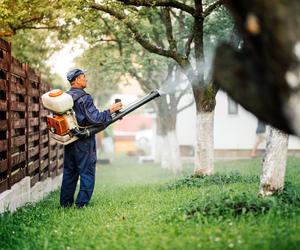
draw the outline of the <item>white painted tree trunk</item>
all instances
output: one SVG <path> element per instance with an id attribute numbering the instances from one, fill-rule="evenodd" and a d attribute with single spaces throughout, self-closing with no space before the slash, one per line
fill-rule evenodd
<path id="1" fill-rule="evenodd" d="M 154 159 L 155 157 L 155 163 L 161 163 L 162 155 L 163 141 L 163 137 L 160 135 L 156 135 L 155 148 Z"/>
<path id="2" fill-rule="evenodd" d="M 164 137 L 162 152 L 162 159 L 161 164 L 162 168 L 164 168 L 170 170 L 175 174 L 180 173 L 182 170 L 182 164 L 180 156 L 179 148 L 178 143 L 176 132 L 177 131 L 173 130 L 168 132 L 166 137 Z"/>
<path id="3" fill-rule="evenodd" d="M 171 152 L 169 144 L 169 139 L 167 135 L 166 136 L 162 136 L 162 140 L 161 157 L 161 167 L 164 169 L 171 170 L 171 156 L 170 158 Z"/>
<path id="4" fill-rule="evenodd" d="M 196 141 L 195 158 L 195 162 L 194 175 L 209 175 L 213 174 L 214 170 L 214 135 L 213 137 L 214 129 L 214 112 L 203 112 L 197 113 L 196 128 L 196 134 L 197 136 Z"/>
<path id="5" fill-rule="evenodd" d="M 170 145 L 169 145 L 171 153 L 171 161 L 172 163 L 171 168 L 173 173 L 176 174 L 181 172 L 182 170 L 182 165 L 181 158 L 180 154 L 178 141 L 177 139 L 177 135 L 175 130 L 171 130 L 173 131 L 168 132 L 168 136 Z"/>
<path id="6" fill-rule="evenodd" d="M 269 135 L 267 139 L 267 143 L 265 155 L 263 161 L 263 166 L 261 178 L 260 183 L 260 189 L 259 193 L 263 196 L 271 195 L 275 193 L 279 190 L 283 188 L 284 184 L 285 171 L 286 167 L 287 154 L 288 144 L 288 135 L 277 129 L 270 127 Z"/>

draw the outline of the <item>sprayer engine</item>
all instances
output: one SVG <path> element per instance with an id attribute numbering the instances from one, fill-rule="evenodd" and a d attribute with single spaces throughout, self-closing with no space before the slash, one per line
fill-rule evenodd
<path id="1" fill-rule="evenodd" d="M 44 107 L 53 113 L 47 117 L 48 128 L 51 133 L 52 138 L 59 143 L 66 145 L 71 143 L 81 138 L 86 138 L 103 130 L 108 126 L 113 123 L 123 118 L 124 116 L 140 107 L 150 101 L 160 96 L 159 92 L 156 90 L 153 91 L 140 100 L 132 104 L 116 113 L 112 114 L 112 118 L 109 122 L 98 125 L 85 128 L 79 128 L 76 118 L 75 113 L 72 108 L 74 104 L 72 96 L 58 89 L 56 89 L 46 93 L 42 95 L 42 103 Z"/>
<path id="2" fill-rule="evenodd" d="M 50 131 L 51 132 L 58 135 L 63 136 L 69 133 L 70 131 L 70 123 L 74 123 L 74 119 L 72 113 L 72 111 L 69 111 L 65 113 L 67 114 L 61 115 L 55 115 L 55 114 L 47 116 L 47 122 L 48 128 Z"/>

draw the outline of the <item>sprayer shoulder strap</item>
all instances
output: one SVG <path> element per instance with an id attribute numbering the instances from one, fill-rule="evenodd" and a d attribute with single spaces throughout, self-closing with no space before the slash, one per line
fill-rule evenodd
<path id="1" fill-rule="evenodd" d="M 71 94 L 72 97 L 73 99 L 74 104 L 77 100 L 86 95 L 89 95 L 87 93 L 83 91 L 84 92 L 82 92 L 78 94 L 73 95 Z"/>
<path id="2" fill-rule="evenodd" d="M 84 91 L 82 91 L 82 92 L 78 94 L 73 94 L 72 96 L 71 92 L 72 93 L 71 91 L 67 91 L 67 93 L 71 95 L 74 103 L 82 97 L 86 95 L 90 95 Z M 80 129 L 84 129 L 92 127 L 93 126 L 80 126 L 78 123 L 77 125 Z M 77 124 L 77 121 L 75 118 L 76 122 Z"/>

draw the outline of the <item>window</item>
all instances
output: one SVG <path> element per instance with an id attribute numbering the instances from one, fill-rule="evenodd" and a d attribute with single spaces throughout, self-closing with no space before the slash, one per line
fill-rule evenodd
<path id="1" fill-rule="evenodd" d="M 237 115 L 238 113 L 238 104 L 227 95 L 228 99 L 228 114 L 231 115 Z"/>

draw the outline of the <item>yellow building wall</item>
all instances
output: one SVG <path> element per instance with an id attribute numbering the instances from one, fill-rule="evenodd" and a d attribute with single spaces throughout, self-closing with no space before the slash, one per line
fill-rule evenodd
<path id="1" fill-rule="evenodd" d="M 137 148 L 135 144 L 135 141 L 130 140 L 126 141 L 128 140 L 124 140 L 120 141 L 115 141 L 115 152 L 118 153 L 126 153 L 130 151 L 136 152 L 137 150 Z"/>

